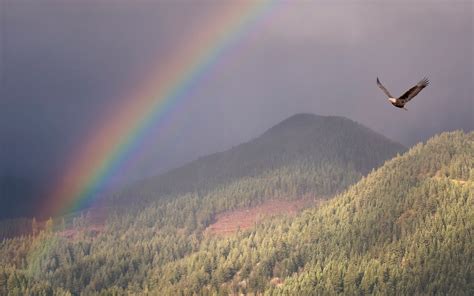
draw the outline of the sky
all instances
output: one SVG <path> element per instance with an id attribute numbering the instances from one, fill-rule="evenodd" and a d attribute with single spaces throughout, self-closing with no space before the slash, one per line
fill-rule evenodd
<path id="1" fill-rule="evenodd" d="M 147 136 L 150 140 L 127 170 L 117 175 L 116 182 L 127 182 L 160 173 L 212 152 L 221 151 L 258 136 L 267 129 L 293 114 L 302 112 L 347 117 L 407 146 L 423 141 L 440 132 L 461 129 L 469 131 L 474 129 L 473 82 L 474 56 L 473 1 L 280 1 L 274 5 L 266 17 L 252 26 L 235 44 L 224 52 L 182 104 L 169 114 L 166 125 L 152 130 Z M 108 110 L 130 98 L 127 93 L 148 78 L 149 65 L 163 62 L 185 43 L 210 18 L 215 17 L 229 1 L 179 0 L 133 1 L 0 0 L 0 175 L 19 176 L 45 183 L 54 183 L 76 150 L 101 123 Z M 408 105 L 408 112 L 391 106 L 375 83 L 377 75 L 393 95 L 400 95 L 426 75 L 432 83 Z"/>

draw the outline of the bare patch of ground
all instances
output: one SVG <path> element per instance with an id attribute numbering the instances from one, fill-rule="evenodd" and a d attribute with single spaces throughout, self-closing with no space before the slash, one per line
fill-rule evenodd
<path id="1" fill-rule="evenodd" d="M 224 212 L 217 215 L 214 223 L 213 223 L 206 228 L 205 234 L 214 235 L 229 235 L 235 233 L 239 230 L 244 230 L 253 227 L 264 218 L 266 218 L 278 215 L 283 215 L 294 216 L 303 209 L 313 206 L 324 200 L 322 199 L 299 199 L 294 201 L 278 200 L 269 200 L 257 206 L 250 208 L 243 208 Z"/>

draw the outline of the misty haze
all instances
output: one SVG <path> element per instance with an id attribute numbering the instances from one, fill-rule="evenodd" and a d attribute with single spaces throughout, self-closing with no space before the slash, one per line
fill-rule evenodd
<path id="1" fill-rule="evenodd" d="M 0 0 L 0 295 L 470 295 L 474 295 L 474 99 L 474 5 L 472 1 L 356 1 L 200 0 L 104 1 Z"/>

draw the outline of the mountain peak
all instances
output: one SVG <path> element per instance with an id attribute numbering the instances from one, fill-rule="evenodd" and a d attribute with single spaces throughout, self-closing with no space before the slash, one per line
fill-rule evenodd
<path id="1" fill-rule="evenodd" d="M 297 113 L 285 119 L 268 130 L 267 133 L 281 130 L 310 129 L 320 125 L 328 126 L 332 124 L 341 124 L 356 125 L 361 126 L 361 125 L 347 118 L 339 116 L 328 116 L 318 115 L 310 113 Z"/>
<path id="2" fill-rule="evenodd" d="M 313 124 L 316 122 L 323 120 L 325 116 L 318 115 L 310 113 L 297 113 L 285 119 L 271 128 L 271 129 L 288 128 L 292 128 L 300 126 L 305 126 Z"/>
<path id="3" fill-rule="evenodd" d="M 322 119 L 326 116 L 317 115 L 312 113 L 297 113 L 293 115 L 282 121 L 280 124 L 284 124 L 301 123 L 308 122 L 320 119 Z"/>

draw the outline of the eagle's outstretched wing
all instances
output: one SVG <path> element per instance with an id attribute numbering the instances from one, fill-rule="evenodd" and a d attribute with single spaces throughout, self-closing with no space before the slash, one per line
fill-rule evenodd
<path id="1" fill-rule="evenodd" d="M 388 92 L 388 91 L 381 83 L 379 80 L 378 76 L 377 78 L 377 84 L 380 89 L 390 98 L 394 97 Z"/>
<path id="2" fill-rule="evenodd" d="M 428 85 L 429 85 L 429 80 L 426 78 L 424 78 L 413 87 L 411 88 L 402 95 L 399 99 L 400 100 L 404 103 L 406 103 L 412 99 L 414 97 L 424 88 Z"/>

